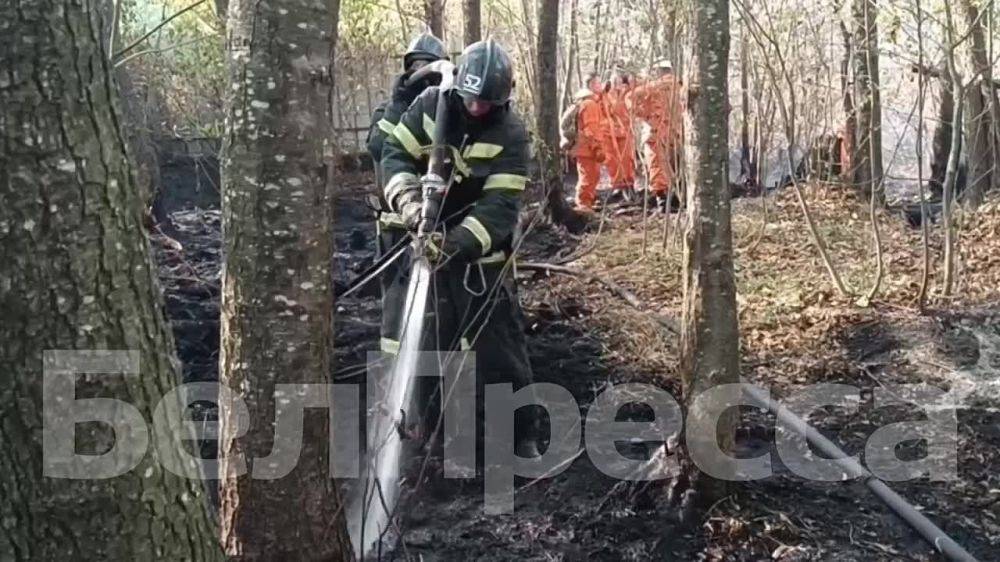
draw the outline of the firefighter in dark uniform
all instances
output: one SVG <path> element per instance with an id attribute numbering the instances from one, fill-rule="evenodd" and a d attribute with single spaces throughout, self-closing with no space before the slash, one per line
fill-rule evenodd
<path id="1" fill-rule="evenodd" d="M 436 85 L 440 80 L 439 75 L 430 75 L 427 79 L 411 84 L 406 83 L 414 72 L 431 62 L 447 58 L 445 46 L 442 41 L 430 33 L 423 33 L 412 40 L 403 58 L 403 72 L 394 79 L 391 98 L 378 106 L 373 113 L 367 140 L 367 148 L 375 163 L 377 172 L 382 153 L 382 146 L 387 135 L 391 133 L 403 113 L 426 87 Z"/>
<path id="2" fill-rule="evenodd" d="M 442 41 L 430 33 L 423 33 L 412 40 L 403 58 L 403 71 L 393 82 L 391 98 L 382 103 L 373 113 L 366 146 L 374 163 L 377 185 L 381 187 L 383 182 L 380 164 L 384 141 L 393 130 L 402 115 L 421 92 L 429 86 L 437 85 L 440 81 L 440 75 L 432 74 L 425 79 L 409 85 L 408 81 L 415 71 L 432 62 L 447 58 L 446 48 Z M 385 201 L 381 201 L 377 221 L 377 241 L 379 255 L 383 255 L 408 235 L 399 215 L 389 211 Z M 383 314 L 381 330 L 383 351 L 390 351 L 398 337 L 398 314 Z M 405 260 L 397 259 L 384 270 L 380 278 L 383 302 L 387 291 L 401 271 Z"/>
<path id="3" fill-rule="evenodd" d="M 428 325 L 432 341 L 424 344 L 441 351 L 467 349 L 475 351 L 477 380 L 480 384 L 513 383 L 515 390 L 531 383 L 531 371 L 526 344 L 523 315 L 519 305 L 509 263 L 523 193 L 528 181 L 529 137 L 523 122 L 511 106 L 513 71 L 510 56 L 491 39 L 468 45 L 461 57 L 454 87 L 442 92 L 437 86 L 426 89 L 407 110 L 384 143 L 381 163 L 386 180 L 383 192 L 385 200 L 410 231 L 417 231 L 423 206 L 420 177 L 427 172 L 428 155 L 436 125 L 438 95 L 446 96 L 448 114 L 445 136 L 451 154 L 448 187 L 441 206 L 440 219 L 445 231 L 430 248 L 438 248 L 431 257 L 436 266 L 430 305 L 436 316 Z M 520 415 L 514 426 L 519 454 L 531 457 L 537 450 L 537 420 L 533 417 Z M 386 292 L 383 315 L 402 314 L 409 273 L 405 271 Z"/>

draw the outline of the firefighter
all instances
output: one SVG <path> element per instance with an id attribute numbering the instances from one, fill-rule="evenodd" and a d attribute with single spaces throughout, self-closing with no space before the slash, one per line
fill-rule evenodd
<path id="1" fill-rule="evenodd" d="M 442 351 L 469 349 L 475 351 L 477 379 L 481 384 L 512 383 L 516 389 L 531 383 L 531 370 L 527 351 L 523 318 L 509 264 L 512 258 L 514 233 L 528 177 L 529 137 L 522 120 L 512 107 L 513 70 L 510 56 L 492 38 L 469 45 L 462 54 L 454 87 L 443 91 L 436 87 L 427 88 L 405 112 L 384 145 L 381 164 L 386 177 L 383 195 L 392 210 L 399 214 L 407 228 L 415 232 L 420 222 L 423 200 L 420 177 L 427 173 L 428 154 L 437 122 L 438 95 L 446 96 L 447 111 L 445 137 L 450 149 L 450 178 L 439 216 L 444 225 L 444 235 L 431 238 L 429 259 L 436 264 L 432 290 L 430 339 L 423 346 Z M 537 455 L 537 420 L 518 415 L 515 427 L 519 456 Z M 387 293 L 383 313 L 402 310 L 409 274 L 405 271 Z"/>
<path id="2" fill-rule="evenodd" d="M 669 191 L 675 179 L 677 166 L 677 158 L 682 130 L 681 115 L 682 115 L 680 85 L 673 72 L 670 61 L 662 60 L 653 65 L 651 80 L 631 92 L 627 98 L 633 114 L 649 125 L 649 132 L 643 142 L 643 153 L 648 169 L 648 189 L 655 198 L 655 202 L 658 208 L 669 210 Z"/>
<path id="3" fill-rule="evenodd" d="M 426 87 L 438 84 L 440 76 L 430 75 L 427 79 L 408 85 L 407 80 L 415 71 L 432 62 L 448 58 L 444 43 L 431 33 L 423 33 L 412 40 L 403 58 L 403 71 L 393 82 L 391 98 L 378 106 L 373 114 L 367 141 L 367 147 L 377 168 L 381 159 L 382 147 L 387 134 L 391 133 L 402 114 Z"/>
<path id="4" fill-rule="evenodd" d="M 630 78 L 623 70 L 616 70 L 603 97 L 607 123 L 608 138 L 605 163 L 611 180 L 612 192 L 609 202 L 627 202 L 631 200 L 635 181 L 635 154 L 632 130 L 632 116 L 625 99 L 633 87 Z"/>
<path id="5" fill-rule="evenodd" d="M 601 178 L 601 167 L 607 159 L 606 148 L 610 141 L 606 111 L 602 97 L 604 88 L 598 75 L 593 73 L 588 76 L 587 87 L 577 93 L 574 97 L 577 108 L 576 113 L 576 138 L 573 150 L 576 158 L 578 177 L 575 197 L 576 211 L 592 214 L 597 196 L 597 188 Z"/>
<path id="6" fill-rule="evenodd" d="M 380 163 L 384 141 L 399 121 L 400 117 L 421 92 L 440 81 L 440 75 L 430 75 L 427 79 L 411 84 L 406 83 L 415 71 L 432 62 L 447 58 L 445 46 L 441 40 L 429 33 L 423 33 L 412 40 L 403 58 L 403 72 L 394 79 L 391 98 L 380 105 L 373 114 L 367 142 L 367 147 L 374 163 L 377 185 L 382 186 L 382 175 Z M 398 214 L 389 212 L 385 201 L 379 201 L 376 242 L 379 255 L 383 255 L 408 235 Z M 383 302 L 387 291 L 401 271 L 402 259 L 397 259 L 384 270 L 380 278 Z M 394 341 L 398 335 L 398 314 L 382 314 L 381 337 L 387 341 Z"/>

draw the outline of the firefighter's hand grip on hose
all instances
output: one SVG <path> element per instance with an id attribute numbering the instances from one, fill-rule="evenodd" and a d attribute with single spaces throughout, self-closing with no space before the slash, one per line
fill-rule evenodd
<path id="1" fill-rule="evenodd" d="M 447 188 L 445 181 L 441 176 L 432 172 L 430 172 L 421 178 L 421 183 L 423 191 L 423 200 L 421 221 L 417 231 L 418 237 L 423 237 L 434 231 L 441 207 Z"/>
<path id="2" fill-rule="evenodd" d="M 418 201 L 412 201 L 403 205 L 400 215 L 405 226 L 410 232 L 418 232 L 422 219 L 423 213 L 423 205 Z"/>

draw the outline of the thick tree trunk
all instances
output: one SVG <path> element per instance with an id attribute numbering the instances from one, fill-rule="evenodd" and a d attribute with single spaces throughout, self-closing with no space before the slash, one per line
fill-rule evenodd
<path id="1" fill-rule="evenodd" d="M 148 422 L 161 397 L 180 383 L 171 334 L 162 313 L 162 298 L 156 283 L 142 221 L 143 201 L 135 185 L 119 123 L 121 113 L 99 21 L 99 6 L 91 1 L 40 0 L 0 5 L 0 234 L 0 310 L 4 311 L 0 332 L 0 498 L 0 560 L 220 560 L 222 556 L 200 482 L 183 478 L 163 469 L 160 462 L 171 452 L 150 449 L 134 468 L 117 477 L 95 480 L 86 469 L 74 480 L 54 474 L 65 467 L 50 456 L 43 458 L 42 443 L 56 427 L 75 432 L 76 453 L 83 455 L 118 454 L 146 427 L 88 423 L 76 425 L 66 403 L 43 404 L 43 352 L 50 350 L 133 350 L 138 356 L 138 374 L 92 375 L 75 379 L 76 394 L 82 397 L 96 396 L 128 403 Z"/>
<path id="2" fill-rule="evenodd" d="M 464 40 L 466 46 L 481 40 L 482 36 L 481 21 L 481 0 L 463 0 L 464 16 Z"/>
<path id="3" fill-rule="evenodd" d="M 720 384 L 737 383 L 739 379 L 739 338 L 730 215 L 730 197 L 726 165 L 720 165 L 728 160 L 729 110 L 728 106 L 729 0 L 704 0 L 696 4 L 693 26 L 693 43 L 687 111 L 687 168 L 690 180 L 687 196 L 687 215 L 684 245 L 684 277 L 683 323 L 681 335 L 681 372 L 689 423 L 707 418 L 706 404 L 694 402 L 699 395 Z M 717 444 L 724 451 L 733 451 L 737 416 L 731 408 L 718 421 L 716 431 L 694 436 L 688 431 L 687 449 L 691 450 L 700 445 L 691 438 Z M 725 491 L 725 481 L 706 478 L 700 479 L 704 499 L 719 498 Z"/>
<path id="4" fill-rule="evenodd" d="M 968 182 L 963 198 L 964 204 L 973 209 L 982 203 L 984 193 L 991 188 L 994 162 L 994 149 L 991 137 L 992 125 L 991 119 L 992 75 L 987 54 L 983 26 L 980 20 L 979 11 L 971 0 L 962 0 L 961 5 L 965 17 L 966 27 L 965 32 L 970 35 L 961 48 L 964 74 L 970 77 L 970 82 L 965 91 L 964 123 L 965 143 L 968 159 Z"/>
<path id="5" fill-rule="evenodd" d="M 940 87 L 940 101 L 937 114 L 937 124 L 932 137 L 931 175 L 928 183 L 932 197 L 939 199 L 942 197 L 949 156 L 952 150 L 952 141 L 953 127 L 952 122 L 955 102 L 952 90 L 952 84 L 950 80 L 943 79 L 939 81 Z"/>
<path id="6" fill-rule="evenodd" d="M 851 8 L 853 24 L 854 87 L 857 119 L 855 136 L 856 142 L 852 166 L 854 170 L 854 184 L 866 197 L 870 197 L 872 189 L 879 189 L 883 173 L 881 131 L 881 113 L 877 19 L 877 0 L 852 0 Z M 876 198 L 884 204 L 884 193 L 877 193 Z"/>
<path id="7" fill-rule="evenodd" d="M 282 415 L 294 419 L 296 400 L 278 395 L 277 384 L 329 384 L 331 373 L 333 295 L 331 281 L 331 186 L 326 153 L 331 148 L 328 121 L 338 3 L 232 0 L 228 19 L 230 88 L 227 103 L 227 129 L 223 151 L 223 217 L 226 264 L 222 285 L 222 312 L 220 370 L 222 382 L 245 401 L 250 415 L 250 429 L 239 437 L 235 410 L 224 409 L 222 419 L 221 535 L 226 554 L 245 560 L 349 560 L 351 551 L 339 494 L 328 468 L 329 430 L 328 412 L 318 407 L 305 412 L 299 456 L 290 455 L 279 435 Z M 273 453 L 295 462 L 278 468 L 263 458 Z M 247 458 L 248 474 L 238 476 L 239 455 Z"/>
<path id="8" fill-rule="evenodd" d="M 445 39 L 444 30 L 444 5 L 443 0 L 424 0 L 425 22 L 435 36 L 443 40 Z"/>
<path id="9" fill-rule="evenodd" d="M 538 131 L 536 150 L 540 164 L 541 182 L 546 195 L 546 210 L 554 222 L 563 224 L 568 220 L 570 213 L 564 198 L 562 186 L 562 174 L 559 151 L 559 110 L 557 68 L 557 56 L 559 0 L 541 0 L 538 5 L 538 66 L 535 73 L 538 81 L 538 97 L 535 109 L 535 118 Z"/>

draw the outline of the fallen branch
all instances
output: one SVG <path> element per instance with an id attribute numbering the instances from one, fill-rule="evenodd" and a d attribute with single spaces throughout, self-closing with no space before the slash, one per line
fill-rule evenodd
<path id="1" fill-rule="evenodd" d="M 597 274 L 561 265 L 545 263 L 529 262 L 516 264 L 519 270 L 542 271 L 567 275 L 583 278 L 600 283 L 617 296 L 621 298 L 632 307 L 639 311 L 650 315 L 662 326 L 671 332 L 679 333 L 675 323 L 671 320 L 663 316 L 651 313 L 642 304 L 635 294 L 613 281 Z"/>

